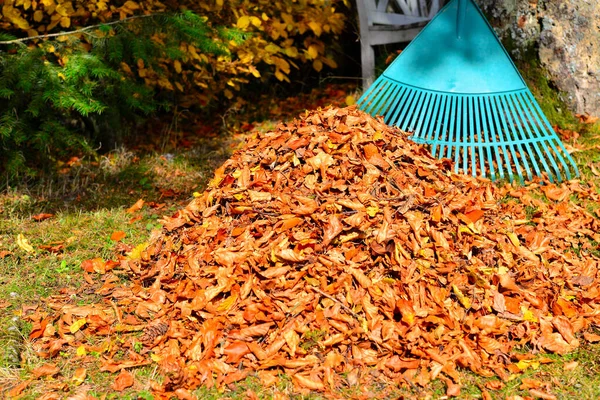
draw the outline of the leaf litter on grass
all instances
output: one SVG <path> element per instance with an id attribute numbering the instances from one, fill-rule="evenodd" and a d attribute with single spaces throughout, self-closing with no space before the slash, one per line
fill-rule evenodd
<path id="1" fill-rule="evenodd" d="M 600 312 L 597 250 L 599 219 L 569 198 L 598 201 L 597 190 L 576 180 L 558 186 L 538 181 L 528 187 L 496 186 L 488 181 L 453 173 L 451 160 L 437 160 L 395 128 L 391 128 L 352 107 L 308 111 L 298 119 L 264 133 L 255 133 L 216 173 L 207 190 L 178 212 L 162 220 L 164 228 L 133 254 L 125 254 L 107 268 L 89 268 L 99 282 L 79 290 L 95 290 L 105 301 L 83 306 L 73 304 L 68 293 L 49 298 L 46 303 L 55 312 L 26 315 L 37 333 L 33 345 L 41 356 L 51 358 L 67 348 L 78 349 L 83 363 L 89 353 L 100 354 L 101 370 L 119 374 L 113 386 L 119 388 L 133 385 L 122 371 L 138 366 L 156 364 L 162 379 L 150 384 L 156 398 L 189 398 L 198 386 L 225 388 L 252 375 L 266 387 L 275 386 L 282 375 L 290 377 L 296 392 L 318 391 L 335 398 L 344 387 L 368 388 L 376 383 L 426 388 L 433 379 L 445 381 L 448 395 L 459 395 L 462 381 L 457 368 L 466 368 L 481 376 L 508 380 L 536 363 L 545 362 L 536 352 L 569 353 L 578 347 L 588 329 L 598 325 Z M 530 386 L 536 395 L 553 396 L 543 387 Z M 522 353 L 523 346 L 530 346 L 534 352 Z"/>

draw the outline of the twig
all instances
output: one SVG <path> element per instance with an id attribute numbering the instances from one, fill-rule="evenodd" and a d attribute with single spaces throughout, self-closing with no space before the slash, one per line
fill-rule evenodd
<path id="1" fill-rule="evenodd" d="M 313 290 L 325 297 L 339 304 L 342 308 L 348 312 L 358 320 L 359 320 L 359 316 L 355 313 L 352 310 L 337 299 L 326 293 L 322 291 L 321 290 L 309 285 L 306 286 Z"/>
<path id="2" fill-rule="evenodd" d="M 11 40 L 5 41 L 0 41 L 0 45 L 5 45 L 19 43 L 32 40 L 39 39 L 70 35 L 87 31 L 96 28 L 103 26 L 108 26 L 117 24 L 125 22 L 130 20 L 143 18 L 154 17 L 159 15 L 163 15 L 165 13 L 156 13 L 154 14 L 140 15 L 128 17 L 121 20 L 98 24 L 89 26 L 75 30 L 66 32 L 61 32 L 49 34 L 33 36 L 29 37 Z"/>

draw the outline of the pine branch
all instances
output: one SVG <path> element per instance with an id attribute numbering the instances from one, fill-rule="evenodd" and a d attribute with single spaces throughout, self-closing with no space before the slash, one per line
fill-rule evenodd
<path id="1" fill-rule="evenodd" d="M 123 23 L 130 20 L 137 19 L 153 17 L 164 15 L 166 13 L 156 13 L 154 14 L 140 15 L 128 17 L 121 20 L 104 23 L 93 25 L 88 26 L 83 28 L 71 31 L 54 33 L 50 34 L 40 35 L 17 39 L 5 41 L 0 41 L 0 45 L 5 45 L 21 43 L 32 40 L 49 38 L 61 36 L 71 35 L 88 31 L 89 30 L 97 28 L 104 26 L 108 26 Z"/>

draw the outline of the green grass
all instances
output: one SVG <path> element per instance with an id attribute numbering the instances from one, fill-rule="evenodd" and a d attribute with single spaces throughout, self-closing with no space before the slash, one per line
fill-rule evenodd
<path id="1" fill-rule="evenodd" d="M 193 191 L 202 191 L 213 172 L 231 153 L 237 144 L 231 137 L 215 135 L 193 140 L 193 145 L 187 149 L 171 150 L 163 144 L 165 139 L 158 140 L 160 151 L 140 152 L 117 150 L 98 160 L 84 161 L 78 166 L 69 167 L 64 174 L 47 177 L 35 183 L 24 182 L 20 187 L 6 188 L 0 195 L 0 251 L 10 252 L 0 259 L 0 393 L 20 380 L 27 379 L 32 369 L 44 363 L 24 341 L 20 343 L 23 360 L 22 368 L 11 368 L 5 356 L 7 345 L 11 339 L 7 333 L 15 316 L 21 334 L 26 338 L 32 326 L 17 320 L 24 306 L 44 307 L 43 298 L 64 289 L 73 292 L 84 281 L 81 264 L 84 260 L 100 257 L 106 260 L 114 257 L 118 244 L 110 240 L 111 233 L 120 229 L 126 233 L 122 245 L 135 246 L 146 241 L 151 231 L 159 226 L 158 217 L 173 213 L 191 200 Z M 551 383 L 551 392 L 561 399 L 579 398 L 586 399 L 600 398 L 600 345 L 586 344 L 568 356 L 543 355 L 555 361 L 535 369 L 531 368 L 507 382 L 497 391 L 489 391 L 495 400 L 512 396 L 530 396 L 527 390 L 521 389 L 524 379 L 534 379 Z M 560 98 L 545 90 L 553 88 L 534 70 L 523 73 L 528 80 L 541 87 L 539 94 L 534 90 L 551 121 L 566 129 L 580 130 L 582 134 L 577 140 L 568 144 L 580 150 L 572 154 L 580 167 L 585 182 L 594 182 L 600 188 L 600 177 L 596 176 L 591 166 L 600 170 L 600 153 L 596 147 L 600 135 L 596 125 L 582 125 L 559 104 Z M 99 398 L 108 391 L 107 399 L 150 399 L 150 380 L 160 380 L 155 365 L 131 370 L 136 378 L 136 385 L 120 394 L 109 391 L 115 375 L 99 371 L 92 355 L 86 366 L 88 374 L 84 384 L 91 387 L 89 394 Z M 284 375 L 276 389 L 264 389 L 256 376 L 249 376 L 243 381 L 229 386 L 225 392 L 215 389 L 199 388 L 193 392 L 200 399 L 245 399 L 251 391 L 263 399 L 271 399 L 277 391 L 296 399 L 323 399 L 318 393 L 302 395 L 294 393 L 290 377 Z M 426 387 L 414 386 L 410 388 L 386 387 L 374 383 L 372 387 L 362 388 L 345 385 L 338 389 L 339 398 L 359 398 L 365 389 L 374 398 L 440 398 L 446 395 L 444 381 L 436 380 Z M 462 399 L 480 399 L 484 389 L 498 380 L 483 378 L 467 371 L 462 371 Z M 61 365 L 63 377 L 71 377 L 78 365 L 72 362 L 72 350 L 67 350 L 54 361 Z M 48 378 L 33 382 L 21 399 L 35 399 L 47 391 Z M 316 345 L 323 332 L 311 331 L 302 336 L 302 347 L 309 348 Z M 86 304 L 98 299 L 93 293 L 76 293 L 75 301 L 79 304 Z M 140 198 L 146 200 L 146 206 L 134 215 L 125 211 Z M 36 251 L 28 252 L 17 244 L 17 236 L 22 234 Z M 53 218 L 39 222 L 32 221 L 31 216 L 44 212 L 54 214 Z M 51 244 L 65 246 L 56 253 L 38 247 Z M 245 116 L 234 115 L 236 120 L 227 123 L 236 130 Z M 600 206 L 575 199 L 594 213 Z M 525 217 L 531 221 L 536 211 L 534 207 L 525 208 Z M 73 395 L 79 387 L 70 382 L 64 393 Z M 575 360 L 580 364 L 573 370 L 564 370 L 565 364 Z M 518 198 L 507 196 L 502 202 L 521 202 Z M 274 122 L 266 120 L 262 129 L 273 128 Z M 269 117 L 263 106 L 261 117 Z M 135 215 L 142 217 L 130 222 Z"/>

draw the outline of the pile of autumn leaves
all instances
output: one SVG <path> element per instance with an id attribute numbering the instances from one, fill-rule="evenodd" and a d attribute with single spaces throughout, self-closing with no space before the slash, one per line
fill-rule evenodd
<path id="1" fill-rule="evenodd" d="M 351 107 L 309 111 L 299 119 L 266 133 L 256 133 L 216 174 L 207 191 L 171 217 L 163 218 L 164 228 L 141 253 L 124 257 L 117 266 L 97 266 L 105 281 L 96 289 L 106 302 L 88 307 L 58 305 L 51 332 L 38 335 L 37 350 L 51 356 L 66 344 L 84 352 L 101 351 L 104 370 L 116 372 L 138 365 L 157 364 L 164 381 L 152 385 L 154 392 L 186 398 L 199 385 L 223 387 L 253 375 L 266 387 L 273 386 L 284 373 L 297 389 L 336 393 L 342 387 L 394 382 L 414 388 L 425 388 L 434 378 L 446 381 L 448 395 L 458 395 L 461 384 L 458 368 L 466 368 L 485 377 L 496 376 L 504 380 L 543 359 L 536 352 L 568 353 L 578 347 L 582 339 L 598 340 L 588 329 L 599 322 L 598 258 L 592 254 L 600 239 L 598 218 L 569 200 L 571 196 L 594 198 L 596 192 L 575 181 L 559 186 L 533 184 L 524 188 L 498 187 L 482 180 L 453 173 L 450 161 L 433 159 L 426 150 L 408 141 L 402 133 Z M 131 282 L 119 284 L 118 273 L 128 273 Z M 99 345 L 98 335 L 110 344 Z M 115 341 L 116 332 L 126 335 Z M 523 345 L 533 350 L 523 354 Z"/>

